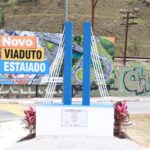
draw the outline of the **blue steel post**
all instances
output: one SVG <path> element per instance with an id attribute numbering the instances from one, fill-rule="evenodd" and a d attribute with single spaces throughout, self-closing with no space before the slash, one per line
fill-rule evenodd
<path id="1" fill-rule="evenodd" d="M 91 56 L 91 23 L 89 22 L 85 22 L 83 26 L 83 32 L 84 30 L 83 36 L 84 34 L 83 38 L 84 36 L 83 51 L 83 91 L 82 95 L 83 99 L 82 101 L 82 105 L 90 105 L 90 72 Z"/>
<path id="2" fill-rule="evenodd" d="M 72 101 L 72 36 L 73 24 L 70 22 L 65 22 L 65 24 L 64 28 L 65 26 L 64 30 L 65 28 L 64 35 L 65 35 L 64 40 L 64 90 L 63 99 L 64 105 L 71 105 Z"/>

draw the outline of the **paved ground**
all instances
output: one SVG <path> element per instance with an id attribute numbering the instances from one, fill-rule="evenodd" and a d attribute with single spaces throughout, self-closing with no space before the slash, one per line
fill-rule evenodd
<path id="1" fill-rule="evenodd" d="M 22 121 L 23 120 L 17 120 L 19 119 L 11 121 L 6 121 L 0 122 L 0 150 L 5 150 L 9 147 L 10 147 L 14 144 L 19 140 L 27 135 L 28 135 L 28 130 L 26 130 L 24 129 L 24 125 Z M 30 148 L 29 150 L 31 150 Z"/>
<path id="2" fill-rule="evenodd" d="M 24 150 L 28 149 L 33 150 L 147 150 L 147 148 L 145 148 L 141 147 L 132 141 L 130 140 L 124 139 L 120 139 L 113 137 L 106 137 L 84 136 L 41 136 L 43 137 L 38 137 L 32 140 L 18 143 L 15 144 L 9 148 L 7 149 L 10 150 Z"/>
<path id="3" fill-rule="evenodd" d="M 125 139 L 120 139 L 113 137 L 107 137 L 87 136 L 58 136 L 60 135 L 54 136 L 40 136 L 28 141 L 16 143 L 19 140 L 27 135 L 28 135 L 28 131 L 24 130 L 22 122 L 19 120 L 15 121 L 1 122 L 0 125 L 0 150 L 149 150 L 146 148 L 144 148 L 138 145 L 131 140 Z"/>

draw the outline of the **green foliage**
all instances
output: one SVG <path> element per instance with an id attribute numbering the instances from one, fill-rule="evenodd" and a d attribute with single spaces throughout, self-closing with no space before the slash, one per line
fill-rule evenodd
<path id="1" fill-rule="evenodd" d="M 4 12 L 1 10 L 0 11 L 0 28 L 2 28 L 4 26 L 5 20 Z"/>
<path id="2" fill-rule="evenodd" d="M 83 37 L 78 35 L 76 36 L 74 36 L 74 40 L 76 44 L 81 45 L 83 45 Z"/>
<path id="3" fill-rule="evenodd" d="M 79 61 L 79 59 L 77 58 L 73 58 L 72 61 L 72 67 L 73 65 L 72 70 L 74 70 L 74 69 L 78 63 Z"/>
<path id="4" fill-rule="evenodd" d="M 18 4 L 18 0 L 10 0 L 6 3 L 11 6 L 14 5 Z"/>
<path id="5" fill-rule="evenodd" d="M 9 1 L 10 0 L 3 0 L 4 3 L 5 1 L 5 3 Z"/>
<path id="6" fill-rule="evenodd" d="M 129 4 L 127 5 L 133 5 L 135 2 L 135 0 L 127 0 L 125 1 Z"/>
<path id="7" fill-rule="evenodd" d="M 18 14 L 19 6 L 18 5 L 14 5 L 12 8 L 13 12 L 13 14 Z"/>
<path id="8" fill-rule="evenodd" d="M 106 83 L 110 85 L 114 83 L 114 79 L 112 78 L 110 78 L 108 82 Z"/>
<path id="9" fill-rule="evenodd" d="M 100 42 L 102 46 L 103 47 L 107 50 L 110 55 L 110 56 L 114 56 L 115 52 L 115 49 L 114 44 L 104 37 L 100 37 Z"/>
<path id="10" fill-rule="evenodd" d="M 145 0 L 143 1 L 145 6 L 150 6 L 150 1 L 149 0 Z"/>

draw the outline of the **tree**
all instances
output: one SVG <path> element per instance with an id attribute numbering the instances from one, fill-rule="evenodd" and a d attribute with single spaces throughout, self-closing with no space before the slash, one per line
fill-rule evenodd
<path id="1" fill-rule="evenodd" d="M 0 10 L 0 28 L 2 28 L 3 27 L 5 22 L 5 18 L 3 10 Z"/>

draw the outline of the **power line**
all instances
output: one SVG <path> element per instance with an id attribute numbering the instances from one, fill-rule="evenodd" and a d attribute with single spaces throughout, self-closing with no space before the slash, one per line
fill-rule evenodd
<path id="1" fill-rule="evenodd" d="M 68 0 L 64 0 L 64 16 L 65 22 L 68 21 Z"/>
<path id="2" fill-rule="evenodd" d="M 95 9 L 97 4 L 99 0 L 92 0 L 92 29 L 94 33 L 94 29 L 95 19 Z"/>
<path id="3" fill-rule="evenodd" d="M 128 34 L 128 30 L 130 25 L 134 25 L 138 23 L 136 22 L 138 17 L 139 8 L 134 8 L 132 9 L 120 9 L 120 12 L 122 16 L 123 22 L 120 24 L 125 26 L 125 38 L 124 53 L 124 65 L 126 65 L 127 49 Z"/>

